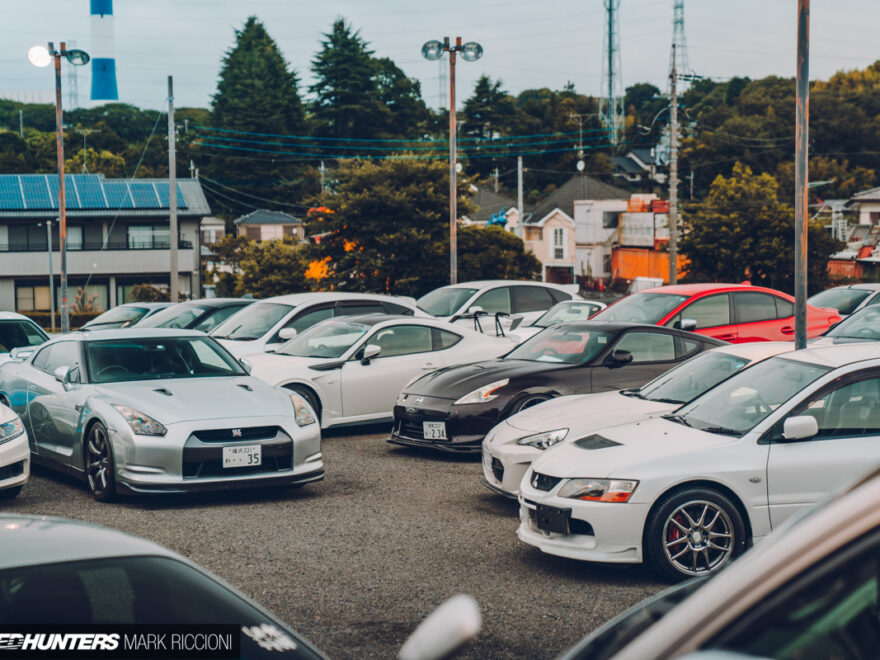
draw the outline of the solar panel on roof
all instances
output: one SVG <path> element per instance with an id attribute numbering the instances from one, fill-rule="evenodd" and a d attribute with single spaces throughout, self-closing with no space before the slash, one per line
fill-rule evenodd
<path id="1" fill-rule="evenodd" d="M 104 197 L 98 176 L 93 175 L 73 175 L 72 177 L 75 182 L 80 199 L 82 209 L 107 209 L 107 202 Z"/>
<path id="2" fill-rule="evenodd" d="M 159 199 L 152 183 L 146 182 L 130 182 L 129 187 L 136 208 L 146 208 L 155 209 L 159 208 Z"/>
<path id="3" fill-rule="evenodd" d="M 76 189 L 73 187 L 71 177 L 66 175 L 65 178 L 65 207 L 68 209 L 81 209 L 78 197 L 76 193 Z M 54 175 L 45 175 L 50 191 L 53 208 L 58 208 L 59 182 L 58 177 Z"/>
<path id="4" fill-rule="evenodd" d="M 160 183 L 155 185 L 157 191 L 159 195 L 160 203 L 161 208 L 169 208 L 169 187 L 167 183 Z M 177 208 L 188 208 L 185 202 L 179 186 L 178 184 L 177 189 Z"/>
<path id="5" fill-rule="evenodd" d="M 54 201 L 50 196 L 49 189 L 47 184 L 46 175 L 21 175 L 21 181 L 27 209 L 55 209 Z"/>
<path id="6" fill-rule="evenodd" d="M 107 199 L 109 209 L 130 209 L 134 207 L 128 188 L 125 182 L 119 181 L 110 182 L 105 180 L 103 186 Z"/>
<path id="7" fill-rule="evenodd" d="M 6 175 L 0 177 L 0 208 L 5 210 L 24 209 L 24 204 L 18 175 Z"/>

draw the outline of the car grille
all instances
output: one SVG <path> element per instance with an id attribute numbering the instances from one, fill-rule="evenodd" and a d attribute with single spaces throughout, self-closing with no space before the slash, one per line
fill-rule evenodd
<path id="1" fill-rule="evenodd" d="M 424 440 L 424 429 L 422 420 L 416 421 L 402 418 L 397 421 L 395 432 L 399 435 L 408 438 Z M 431 439 L 430 442 L 435 443 L 444 443 L 450 440 Z"/>
<path id="2" fill-rule="evenodd" d="M 274 426 L 259 426 L 257 427 L 251 427 L 220 429 L 212 429 L 195 431 L 192 435 L 202 442 L 226 442 L 263 440 L 274 438 L 278 433 L 280 427 Z"/>
<path id="3" fill-rule="evenodd" d="M 499 482 L 503 482 L 504 469 L 503 465 L 498 458 L 493 457 L 491 461 L 491 469 L 495 479 Z"/>
<path id="4" fill-rule="evenodd" d="M 22 475 L 24 468 L 24 461 L 19 461 L 0 468 L 0 481 Z"/>
<path id="5" fill-rule="evenodd" d="M 183 477 L 188 478 L 203 478 L 221 476 L 233 476 L 264 473 L 276 471 L 290 470 L 292 466 L 292 449 L 287 456 L 262 456 L 262 465 L 254 466 L 246 466 L 234 468 L 223 468 L 222 460 L 186 461 L 183 465 Z"/>
<path id="6" fill-rule="evenodd" d="M 530 482 L 533 488 L 543 491 L 548 492 L 554 488 L 561 480 L 560 478 L 553 477 L 536 472 L 534 472 Z"/>

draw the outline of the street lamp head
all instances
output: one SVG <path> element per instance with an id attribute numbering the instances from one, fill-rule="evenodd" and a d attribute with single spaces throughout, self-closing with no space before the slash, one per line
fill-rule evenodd
<path id="1" fill-rule="evenodd" d="M 464 60 L 470 62 L 476 61 L 482 57 L 483 49 L 481 45 L 475 42 L 466 42 L 461 48 L 461 55 Z"/>
<path id="2" fill-rule="evenodd" d="M 28 50 L 27 56 L 29 61 L 35 66 L 42 68 L 48 66 L 51 62 L 51 56 L 47 48 L 41 45 L 35 45 Z"/>
<path id="3" fill-rule="evenodd" d="M 585 168 L 585 162 L 582 160 L 578 160 L 576 164 L 576 168 L 578 172 L 583 172 Z"/>
<path id="4" fill-rule="evenodd" d="M 441 58 L 444 51 L 444 47 L 443 43 L 437 40 L 432 40 L 425 43 L 422 47 L 421 51 L 424 58 L 428 60 L 437 60 Z"/>
<path id="5" fill-rule="evenodd" d="M 86 51 L 79 49 L 72 49 L 65 51 L 64 55 L 69 62 L 74 65 L 79 66 L 87 64 L 90 60 L 90 56 Z"/>

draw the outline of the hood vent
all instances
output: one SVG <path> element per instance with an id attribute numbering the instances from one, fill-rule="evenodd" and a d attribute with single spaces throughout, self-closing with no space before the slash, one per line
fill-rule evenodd
<path id="1" fill-rule="evenodd" d="M 237 386 L 247 391 L 253 391 L 252 387 L 248 384 L 244 383 L 237 383 Z"/>
<path id="2" fill-rule="evenodd" d="M 173 396 L 172 392 L 171 392 L 167 389 L 163 387 L 164 388 L 158 388 L 153 390 L 154 392 L 162 394 L 168 396 Z"/>
<path id="3" fill-rule="evenodd" d="M 620 446 L 621 443 L 615 442 L 597 434 L 594 434 L 578 440 L 573 443 L 577 447 L 588 450 L 593 450 L 602 449 L 615 446 Z"/>

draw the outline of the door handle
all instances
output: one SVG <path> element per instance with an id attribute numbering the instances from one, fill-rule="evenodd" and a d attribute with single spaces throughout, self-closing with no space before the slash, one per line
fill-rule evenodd
<path id="1" fill-rule="evenodd" d="M 436 369 L 437 368 L 435 364 L 429 363 L 427 363 L 422 366 L 422 370 L 427 371 L 431 371 Z"/>
<path id="2" fill-rule="evenodd" d="M 790 326 L 786 326 L 782 328 L 781 329 L 781 333 L 786 335 L 793 334 L 794 332 L 794 328 Z"/>
<path id="3" fill-rule="evenodd" d="M 727 333 L 729 334 L 720 335 L 715 338 L 724 341 L 729 341 L 736 338 L 736 334 L 732 333 Z"/>

